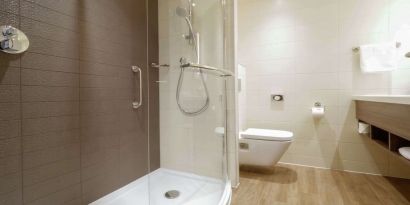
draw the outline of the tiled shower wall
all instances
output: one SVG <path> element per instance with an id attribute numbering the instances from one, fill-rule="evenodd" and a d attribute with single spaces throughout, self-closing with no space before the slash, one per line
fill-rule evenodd
<path id="1" fill-rule="evenodd" d="M 0 54 L 0 205 L 13 205 L 28 204 L 33 205 L 86 204 L 144 175 L 149 172 L 148 139 L 148 100 L 150 105 L 149 109 L 156 112 L 150 119 L 152 130 L 158 130 L 158 101 L 157 86 L 151 84 L 150 91 L 152 95 L 148 98 L 148 86 L 144 86 L 144 97 L 143 106 L 137 110 L 132 110 L 131 103 L 134 99 L 136 90 L 136 81 L 130 69 L 131 65 L 139 65 L 143 70 L 144 85 L 148 85 L 147 60 L 147 16 L 145 1 L 124 0 L 118 1 L 102 0 L 59 0 L 55 1 L 43 0 L 0 0 L 0 25 L 10 24 L 24 31 L 30 39 L 30 49 L 22 55 L 12 55 Z M 153 131 L 151 149 L 152 170 L 159 164 L 159 142 L 159 136 Z M 157 51 L 155 47 L 149 59 L 156 60 Z M 157 42 L 155 31 L 150 41 Z M 156 16 L 156 5 L 150 7 Z M 149 75 L 155 79 L 155 72 Z"/>
<path id="2" fill-rule="evenodd" d="M 359 54 L 352 52 L 352 48 L 364 44 L 391 41 L 398 41 L 403 44 L 399 51 L 403 54 L 410 51 L 410 14 L 410 2 L 406 0 L 265 0 L 258 1 L 247 0 L 239 0 L 238 23 L 239 27 L 238 54 L 238 61 L 247 68 L 247 127 L 293 130 L 296 138 L 281 160 L 283 162 L 338 169 L 410 178 L 410 168 L 381 148 L 369 142 L 367 138 L 357 135 L 355 111 L 352 95 L 359 94 L 410 94 L 410 59 L 401 58 L 400 68 L 393 72 L 366 74 L 361 73 L 359 65 Z M 326 107 L 326 115 L 320 120 L 313 120 L 310 109 L 315 102 L 322 102 Z M 284 102 L 271 103 L 270 94 L 284 94 Z"/>

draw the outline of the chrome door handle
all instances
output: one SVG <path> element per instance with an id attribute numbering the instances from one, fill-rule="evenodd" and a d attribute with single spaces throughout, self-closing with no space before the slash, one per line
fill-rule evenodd
<path id="1" fill-rule="evenodd" d="M 132 107 L 135 109 L 139 109 L 137 108 L 141 107 L 143 98 L 142 99 L 143 94 L 142 79 L 142 71 L 140 67 L 136 66 L 132 66 L 132 70 L 134 73 L 138 73 L 139 75 L 139 101 L 136 101 L 136 98 L 135 100 L 132 104 Z"/>
<path id="2" fill-rule="evenodd" d="M 151 67 L 156 68 L 168 68 L 171 66 L 168 64 L 163 64 L 151 63 Z"/>

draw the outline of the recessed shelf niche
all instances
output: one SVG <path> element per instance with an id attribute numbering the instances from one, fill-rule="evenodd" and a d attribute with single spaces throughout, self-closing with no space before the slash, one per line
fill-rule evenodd
<path id="1" fill-rule="evenodd" d="M 375 126 L 371 125 L 371 132 L 370 130 L 371 135 L 370 135 L 372 140 L 382 146 L 387 149 L 389 149 L 389 132 L 386 131 L 382 129 Z"/>
<path id="2" fill-rule="evenodd" d="M 399 148 L 404 147 L 410 147 L 410 141 L 405 138 L 399 136 L 389 132 L 381 128 L 377 127 L 373 125 L 370 125 L 370 133 L 368 136 L 371 140 L 373 142 L 392 152 L 394 155 L 400 158 L 405 161 L 410 165 L 410 160 L 407 159 L 400 155 L 398 151 Z M 359 121 L 365 123 L 367 123 L 363 121 Z"/>

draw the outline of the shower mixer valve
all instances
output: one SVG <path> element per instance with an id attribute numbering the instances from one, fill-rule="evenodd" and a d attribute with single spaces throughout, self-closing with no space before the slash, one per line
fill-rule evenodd
<path id="1" fill-rule="evenodd" d="M 15 28 L 11 26 L 4 26 L 2 29 L 2 33 L 4 37 L 9 37 L 13 36 L 17 34 L 17 32 L 16 28 Z"/>
<path id="2" fill-rule="evenodd" d="M 26 35 L 21 31 L 20 30 L 9 25 L 5 25 L 7 26 L 0 26 L 0 32 L 1 30 L 0 39 L 0 51 L 11 54 L 16 54 L 21 53 L 27 50 L 29 46 L 29 41 Z"/>
<path id="3" fill-rule="evenodd" d="M 15 46 L 14 42 L 13 41 L 13 36 L 15 36 L 17 32 L 16 33 L 16 29 L 10 26 L 5 26 L 1 28 L 2 32 L 2 36 L 0 36 L 0 40 L 1 44 L 0 46 L 1 50 L 9 49 L 13 49 Z"/>

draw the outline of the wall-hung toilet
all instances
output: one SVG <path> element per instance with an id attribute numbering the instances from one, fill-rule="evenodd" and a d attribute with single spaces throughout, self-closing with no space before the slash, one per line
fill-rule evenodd
<path id="1" fill-rule="evenodd" d="M 276 164 L 290 145 L 294 136 L 292 132 L 276 130 L 260 129 L 250 128 L 243 132 L 240 132 L 239 141 L 240 146 L 239 153 L 239 160 L 240 164 L 246 165 L 263 166 L 272 166 Z"/>

